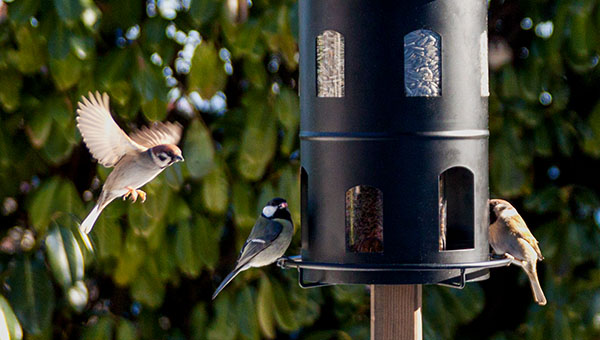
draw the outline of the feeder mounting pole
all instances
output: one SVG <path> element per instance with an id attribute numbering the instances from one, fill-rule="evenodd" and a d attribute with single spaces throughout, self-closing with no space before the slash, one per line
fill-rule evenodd
<path id="1" fill-rule="evenodd" d="M 422 285 L 371 285 L 371 340 L 422 340 Z"/>

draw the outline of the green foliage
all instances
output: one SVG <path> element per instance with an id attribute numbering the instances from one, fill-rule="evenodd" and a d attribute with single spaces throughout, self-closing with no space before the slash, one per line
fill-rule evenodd
<path id="1" fill-rule="evenodd" d="M 283 272 L 274 266 L 245 271 L 212 302 L 209 295 L 233 266 L 239 249 L 265 202 L 275 196 L 287 197 L 297 231 L 300 223 L 299 164 L 294 155 L 298 152 L 299 106 L 297 91 L 298 2 L 291 0 L 254 0 L 247 19 L 239 23 L 227 1 L 191 0 L 189 8 L 144 7 L 153 1 L 83 0 L 17 0 L 0 4 L 0 44 L 0 219 L 4 227 L 0 232 L 0 338 L 158 339 L 367 339 L 369 335 L 369 292 L 365 286 L 341 286 L 308 290 L 299 289 L 295 271 Z M 513 54 L 505 64 L 493 66 L 490 77 L 490 186 L 492 196 L 510 199 L 522 213 L 539 241 L 546 260 L 540 264 L 540 279 L 550 303 L 545 307 L 532 306 L 527 279 L 516 267 L 493 269 L 490 280 L 459 290 L 425 286 L 423 296 L 424 334 L 427 339 L 475 338 L 506 339 L 597 339 L 600 335 L 600 247 L 600 188 L 596 179 L 600 158 L 600 115 L 598 58 L 600 42 L 600 0 L 536 0 L 527 2 L 491 0 L 489 41 L 505 41 Z M 89 237 L 78 232 L 77 224 L 90 211 L 110 170 L 94 163 L 84 147 L 76 127 L 76 106 L 80 96 L 96 90 L 110 94 L 112 115 L 128 133 L 133 126 L 163 120 L 178 121 L 185 127 L 181 145 L 186 161 L 169 168 L 143 188 L 149 195 L 145 204 L 114 201 L 103 212 Z M 553 30 L 549 36 L 536 35 L 536 26 L 551 21 Z M 531 30 L 520 28 L 520 21 L 527 16 L 533 23 Z M 299 232 L 287 254 L 298 254 Z M 550 102 L 540 100 L 545 91 L 552 97 Z"/>
<path id="2" fill-rule="evenodd" d="M 3 339 L 10 339 L 21 340 L 23 337 L 23 331 L 19 322 L 8 301 L 2 296 L 0 296 L 0 323 L 3 323 L 0 327 L 0 334 Z"/>
<path id="3" fill-rule="evenodd" d="M 55 298 L 51 281 L 44 265 L 43 260 L 38 254 L 32 255 L 23 255 L 15 258 L 14 268 L 6 280 L 7 285 L 11 288 L 7 293 L 7 297 L 24 329 L 29 333 L 33 335 L 40 335 L 51 327 L 52 312 L 55 306 Z"/>

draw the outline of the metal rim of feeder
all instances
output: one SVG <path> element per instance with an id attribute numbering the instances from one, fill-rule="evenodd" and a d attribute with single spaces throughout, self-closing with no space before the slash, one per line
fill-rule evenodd
<path id="1" fill-rule="evenodd" d="M 464 263 L 452 263 L 448 264 L 438 263 L 408 264 L 351 264 L 329 263 L 302 261 L 301 255 L 287 257 L 281 257 L 276 262 L 277 266 L 283 269 L 296 269 L 300 272 L 299 279 L 299 283 L 302 288 L 309 288 L 327 286 L 331 284 L 315 283 L 308 283 L 302 280 L 302 269 L 333 271 L 348 271 L 371 272 L 377 271 L 400 272 L 450 270 L 461 270 L 459 283 L 436 283 L 439 285 L 460 289 L 464 288 L 468 281 L 466 269 L 487 269 L 507 266 L 512 263 L 512 259 L 506 257 L 498 259 L 491 258 L 487 261 L 483 261 Z"/>

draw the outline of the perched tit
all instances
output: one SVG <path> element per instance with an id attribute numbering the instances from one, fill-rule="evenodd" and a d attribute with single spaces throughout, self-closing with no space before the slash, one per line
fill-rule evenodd
<path id="1" fill-rule="evenodd" d="M 539 282 L 536 267 L 537 261 L 542 261 L 543 257 L 537 241 L 528 228 L 525 222 L 514 207 L 506 201 L 499 199 L 491 199 L 489 202 L 490 211 L 493 211 L 496 219 L 489 227 L 489 241 L 496 255 L 504 255 L 508 258 L 512 259 L 512 262 L 522 267 L 529 278 L 535 302 L 540 305 L 545 305 L 547 302 Z"/>
<path id="2" fill-rule="evenodd" d="M 212 299 L 215 299 L 221 290 L 241 272 L 252 267 L 261 267 L 273 263 L 284 254 L 291 242 L 294 230 L 287 202 L 281 198 L 274 198 L 264 207 L 249 236 L 242 248 L 238 257 L 235 268 L 224 279 L 213 294 Z"/>
<path id="3" fill-rule="evenodd" d="M 177 123 L 155 123 L 150 128 L 146 127 L 132 132 L 129 136 L 116 124 L 110 113 L 108 94 L 89 93 L 89 99 L 84 96 L 78 104 L 77 126 L 87 147 L 94 158 L 102 165 L 106 167 L 114 167 L 113 171 L 109 174 L 103 187 L 97 203 L 80 226 L 81 231 L 89 234 L 102 210 L 114 199 L 121 196 L 125 199 L 130 196 L 134 203 L 139 194 L 143 203 L 146 198 L 146 193 L 138 189 L 153 179 L 166 168 L 176 162 L 183 161 L 181 150 L 176 145 L 181 138 L 182 126 Z"/>

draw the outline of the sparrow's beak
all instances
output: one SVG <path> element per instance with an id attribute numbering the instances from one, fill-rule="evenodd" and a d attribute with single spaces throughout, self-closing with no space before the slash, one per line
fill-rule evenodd
<path id="1" fill-rule="evenodd" d="M 183 162 L 184 160 L 185 159 L 181 156 L 177 155 L 176 157 L 175 155 L 175 161 L 178 162 Z"/>

